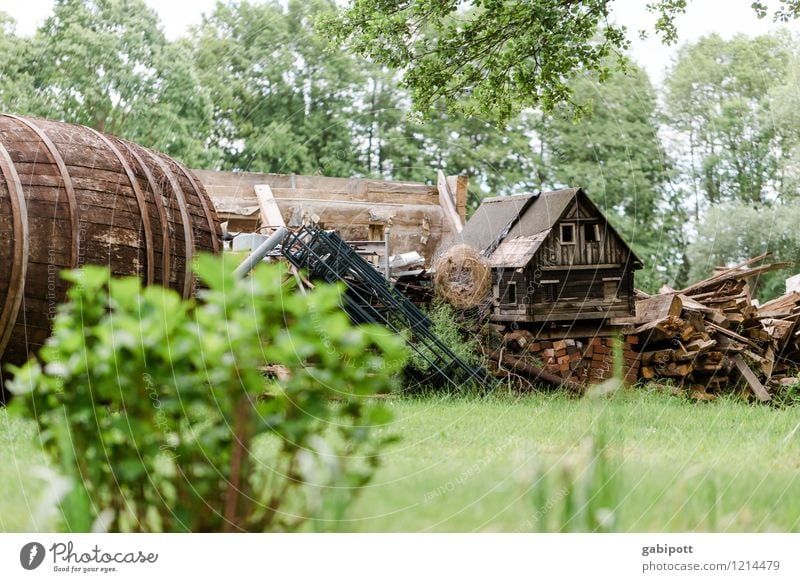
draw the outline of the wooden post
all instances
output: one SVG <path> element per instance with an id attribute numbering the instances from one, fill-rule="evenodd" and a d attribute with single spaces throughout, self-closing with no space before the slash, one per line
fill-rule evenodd
<path id="1" fill-rule="evenodd" d="M 466 210 L 469 180 L 468 176 L 462 175 L 455 175 L 451 176 L 447 176 L 447 181 L 450 191 L 454 193 L 456 210 L 464 223 L 466 222 Z"/>
<path id="2" fill-rule="evenodd" d="M 440 170 L 437 171 L 437 182 L 440 204 L 454 232 L 458 234 L 462 232 L 464 223 L 456 208 L 455 199 L 451 191 L 444 173 Z"/>
<path id="3" fill-rule="evenodd" d="M 391 227 L 387 224 L 384 230 L 384 252 L 385 256 L 384 258 L 385 264 L 385 277 L 387 281 L 390 281 L 390 235 Z"/>
<path id="4" fill-rule="evenodd" d="M 285 226 L 284 221 L 270 186 L 265 184 L 254 185 L 255 192 L 259 205 L 262 228 L 266 227 L 272 230 Z"/>

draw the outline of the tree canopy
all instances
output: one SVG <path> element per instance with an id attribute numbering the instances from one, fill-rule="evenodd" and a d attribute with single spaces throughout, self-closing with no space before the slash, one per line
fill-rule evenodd
<path id="1" fill-rule="evenodd" d="M 547 112 L 560 105 L 577 106 L 568 80 L 583 71 L 594 71 L 603 81 L 613 70 L 608 57 L 614 56 L 618 67 L 624 64 L 629 41 L 625 27 L 613 23 L 614 0 L 351 0 L 342 12 L 325 20 L 324 29 L 351 49 L 390 67 L 403 70 L 403 79 L 419 112 L 428 112 L 437 100 L 442 100 L 449 108 L 471 113 L 477 112 L 504 120 L 525 107 L 541 108 Z M 686 10 L 688 0 L 656 0 L 647 5 L 658 17 L 655 30 L 668 44 L 677 41 L 675 18 Z M 800 16 L 800 0 L 781 0 L 773 15 L 777 21 Z M 763 18 L 769 13 L 765 2 L 752 2 L 757 17 Z"/>

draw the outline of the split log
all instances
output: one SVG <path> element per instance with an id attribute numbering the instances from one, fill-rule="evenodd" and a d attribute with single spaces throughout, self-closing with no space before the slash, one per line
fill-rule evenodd
<path id="1" fill-rule="evenodd" d="M 769 257 L 767 253 L 729 268 L 720 268 L 710 277 L 678 291 L 664 287 L 658 295 L 637 297 L 637 333 L 642 347 L 640 375 L 646 379 L 661 377 L 681 378 L 684 386 L 723 390 L 734 367 L 760 401 L 767 401 L 769 397 L 765 384 L 782 388 L 781 379 L 800 363 L 800 292 L 792 291 L 761 306 L 751 298 L 748 280 L 758 275 L 786 267 L 789 263 L 757 264 Z M 742 353 L 759 365 L 755 372 L 745 366 Z"/>

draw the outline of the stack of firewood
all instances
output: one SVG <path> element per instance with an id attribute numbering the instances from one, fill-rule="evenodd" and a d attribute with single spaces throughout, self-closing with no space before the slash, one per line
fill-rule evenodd
<path id="1" fill-rule="evenodd" d="M 664 289 L 655 296 L 641 295 L 636 304 L 636 326 L 633 331 L 639 338 L 640 360 L 640 374 L 643 379 L 669 378 L 696 398 L 709 399 L 716 393 L 746 386 L 760 401 L 768 401 L 779 388 L 797 381 L 791 375 L 800 363 L 800 293 L 790 293 L 759 307 L 752 299 L 748 281 L 766 272 L 787 267 L 789 263 L 776 263 L 753 267 L 769 255 L 763 255 L 731 268 L 718 270 L 713 276 L 681 290 Z"/>
<path id="2" fill-rule="evenodd" d="M 613 377 L 615 372 L 614 359 L 617 353 L 621 356 L 621 372 L 623 381 L 629 385 L 635 383 L 638 377 L 639 355 L 633 349 L 639 338 L 632 335 L 616 340 L 612 337 L 597 337 L 575 339 L 539 340 L 533 332 L 525 330 L 517 330 L 502 334 L 500 349 L 488 350 L 486 354 L 490 369 L 499 377 L 516 376 L 534 383 L 545 383 L 566 388 L 581 393 L 585 391 L 588 384 L 598 383 Z M 615 341 L 620 341 L 618 353 Z"/>

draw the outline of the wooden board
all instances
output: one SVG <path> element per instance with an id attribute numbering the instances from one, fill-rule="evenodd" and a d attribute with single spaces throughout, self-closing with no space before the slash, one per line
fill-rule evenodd
<path id="1" fill-rule="evenodd" d="M 734 365 L 758 400 L 764 402 L 770 401 L 771 397 L 769 393 L 745 362 L 740 354 L 737 354 L 731 358 Z"/>

